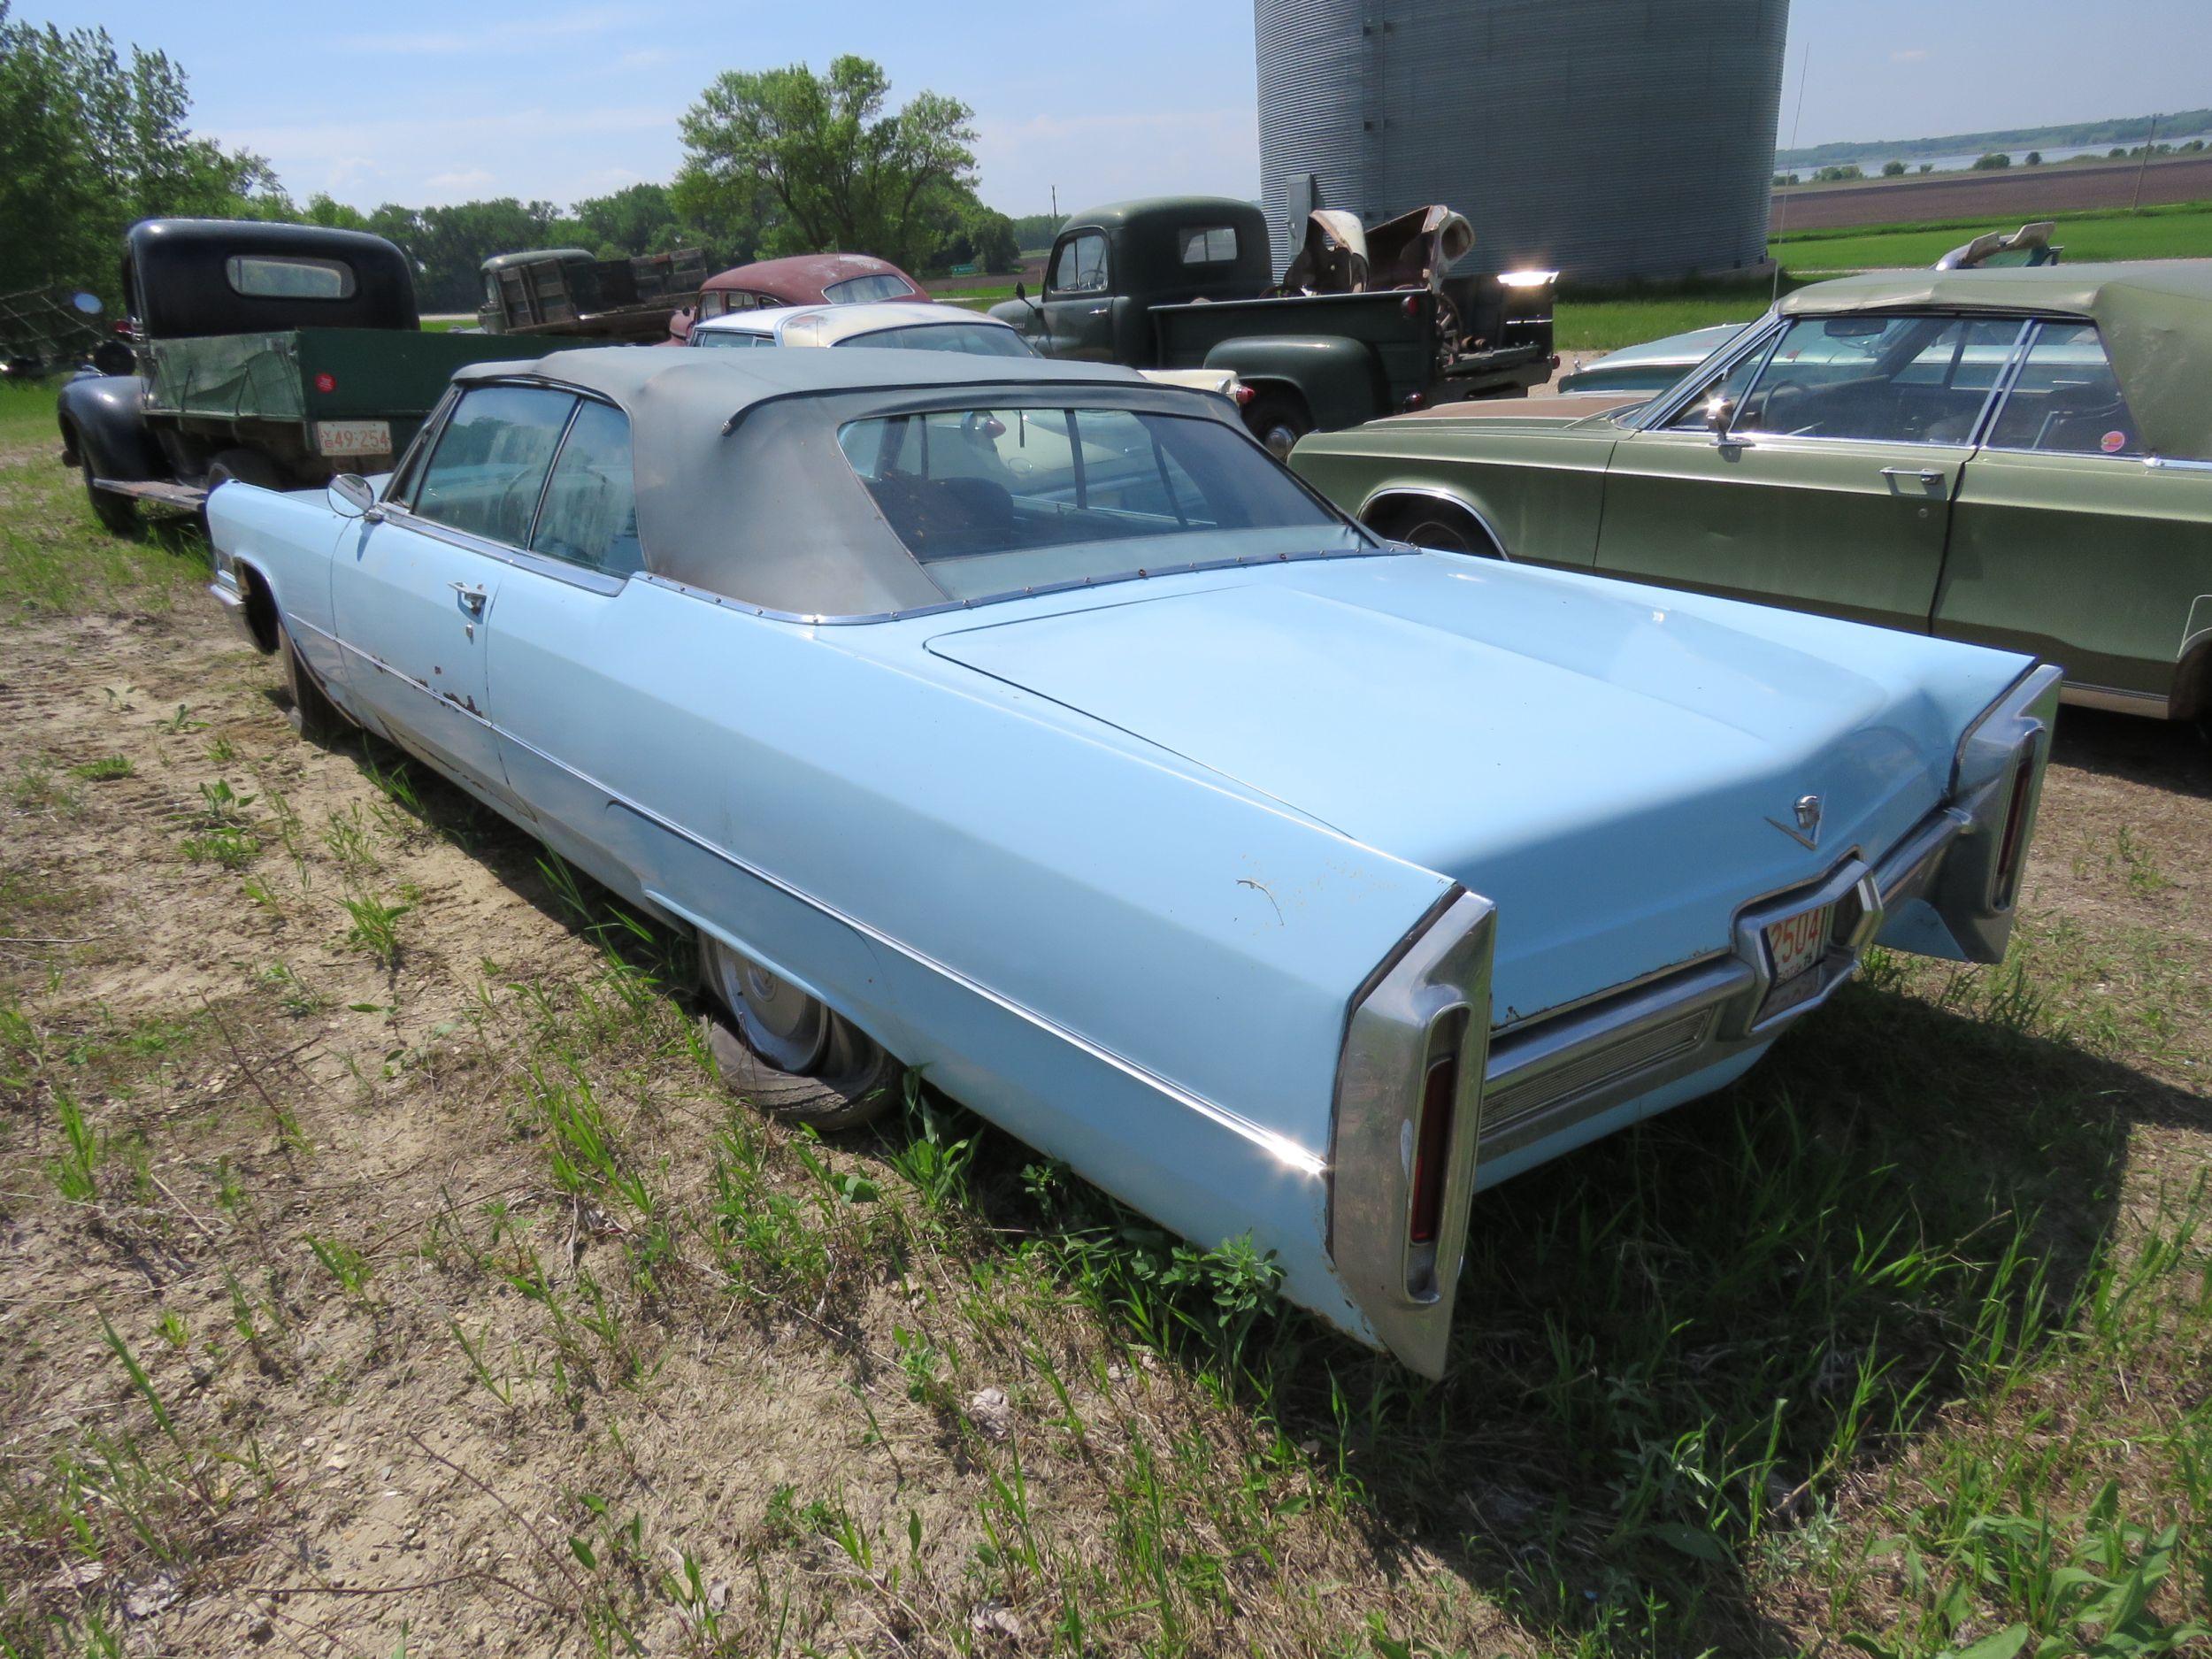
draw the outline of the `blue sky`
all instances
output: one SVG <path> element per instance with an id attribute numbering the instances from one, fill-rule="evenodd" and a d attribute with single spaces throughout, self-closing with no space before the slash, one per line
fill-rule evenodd
<path id="1" fill-rule="evenodd" d="M 1011 214 L 1045 210 L 1056 183 L 1064 208 L 1111 196 L 1184 190 L 1258 194 L 1251 6 L 1243 0 L 1118 0 L 1087 7 L 1055 0 L 971 0 L 949 7 L 851 0 L 818 6 L 783 0 L 649 0 L 614 6 L 587 0 L 398 0 L 343 7 L 250 0 L 17 0 L 19 19 L 106 27 L 119 40 L 166 50 L 190 74 L 200 130 L 266 155 L 296 196 L 323 191 L 357 204 L 439 203 L 502 194 L 567 201 L 672 174 L 680 155 L 674 119 L 715 73 L 861 51 L 886 65 L 897 96 L 925 87 L 964 98 L 977 110 L 981 196 Z M 2212 104 L 2212 4 L 2196 0 L 1794 0 L 1780 140 L 1875 139 L 2105 117 Z M 1810 51 L 1801 118 L 1797 89 Z"/>

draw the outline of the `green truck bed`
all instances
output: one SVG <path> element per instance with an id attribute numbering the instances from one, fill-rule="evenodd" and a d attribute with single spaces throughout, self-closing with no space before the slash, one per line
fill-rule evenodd
<path id="1" fill-rule="evenodd" d="M 517 357 L 517 343 L 488 335 L 372 329 L 318 329 L 149 342 L 152 372 L 149 382 L 148 412 L 240 420 L 303 422 L 312 419 L 419 419 L 436 403 L 453 371 L 466 363 Z"/>

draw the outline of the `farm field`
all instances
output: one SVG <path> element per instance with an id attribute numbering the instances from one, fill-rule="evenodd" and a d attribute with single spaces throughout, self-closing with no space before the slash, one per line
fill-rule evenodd
<path id="1" fill-rule="evenodd" d="M 1235 1248 L 1189 1250 L 926 1089 L 887 1132 L 822 1141 L 769 1124 L 716 1085 L 692 1022 L 685 952 L 432 775 L 373 743 L 303 744 L 287 724 L 275 671 L 230 633 L 203 591 L 207 549 L 188 525 L 111 541 L 55 458 L 50 392 L 0 388 L 0 1653 L 1333 1655 L 1908 1655 L 2185 1651 L 2200 1640 L 2212 1554 L 2212 759 L 2195 732 L 2067 711 L 2010 960 L 1987 971 L 1883 959 L 1739 1086 L 1485 1194 L 1471 1233 L 1452 1378 L 1430 1385 L 1271 1303 L 1268 1265 Z"/>
<path id="2" fill-rule="evenodd" d="M 1832 227 L 1962 217 L 2032 219 L 2064 212 L 2124 210 L 2131 206 L 2212 200 L 2212 156 L 2199 154 L 2153 160 L 2147 168 L 2133 161 L 2005 169 L 1801 187 L 1774 194 L 1774 220 L 1801 228 Z"/>
<path id="3" fill-rule="evenodd" d="M 1901 266 L 1932 265 L 1943 254 L 1984 230 L 2017 228 L 1982 219 L 1935 224 L 1878 227 L 1851 232 L 1777 236 L 1769 242 L 1772 256 L 1793 274 Z M 2212 257 L 2212 202 L 2128 213 L 2059 217 L 2055 240 L 2070 263 L 2184 257 Z"/>
<path id="4" fill-rule="evenodd" d="M 1561 352 L 1599 353 L 1713 324 L 1748 321 L 1764 312 L 1777 289 L 1771 277 L 1743 281 L 1691 282 L 1650 290 L 1563 291 L 1556 306 L 1556 341 Z M 2016 228 L 2018 221 L 1973 218 L 1775 237 L 1769 247 L 1782 268 L 1779 292 L 1848 271 L 1931 265 L 1945 253 L 1984 230 Z M 2212 257 L 2212 203 L 2147 209 L 2139 214 L 2089 214 L 2059 218 L 2056 236 L 2068 262 L 2177 257 Z"/>

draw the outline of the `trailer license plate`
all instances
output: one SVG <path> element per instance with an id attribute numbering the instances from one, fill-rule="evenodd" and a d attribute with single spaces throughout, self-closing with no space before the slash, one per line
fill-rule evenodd
<path id="1" fill-rule="evenodd" d="M 1818 988 L 1819 978 L 1813 971 L 1824 956 L 1832 926 L 1833 903 L 1811 908 L 1765 926 L 1763 933 L 1773 972 L 1772 984 L 1759 1015 L 1763 1019 L 1804 1001 Z"/>
<path id="2" fill-rule="evenodd" d="M 316 427 L 318 451 L 326 456 L 387 455 L 391 452 L 391 433 L 388 420 L 360 420 L 353 421 L 317 421 Z"/>

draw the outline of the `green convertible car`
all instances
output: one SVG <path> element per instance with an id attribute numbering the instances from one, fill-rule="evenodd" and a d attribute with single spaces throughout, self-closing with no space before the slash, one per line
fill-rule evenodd
<path id="1" fill-rule="evenodd" d="M 1865 274 L 1800 289 L 1659 396 L 1586 395 L 1402 417 L 1301 441 L 1290 465 L 1336 502 L 1385 534 L 1425 545 L 1750 598 L 2031 652 L 2064 666 L 2069 701 L 2156 717 L 2212 715 L 2212 260 L 2163 263 Z"/>

